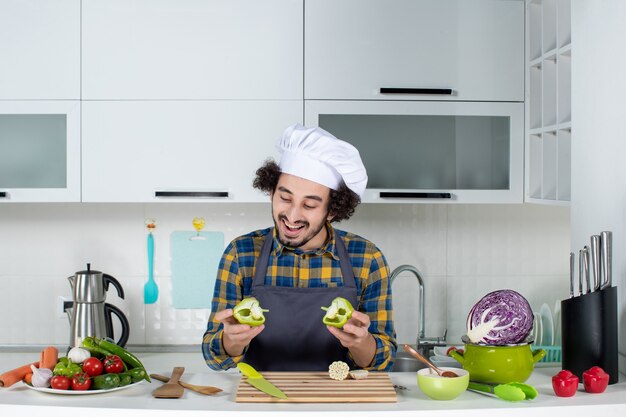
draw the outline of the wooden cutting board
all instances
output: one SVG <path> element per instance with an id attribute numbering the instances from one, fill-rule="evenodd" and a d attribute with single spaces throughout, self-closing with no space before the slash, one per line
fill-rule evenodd
<path id="1" fill-rule="evenodd" d="M 289 398 L 285 400 L 273 397 L 258 390 L 247 383 L 243 377 L 239 384 L 236 395 L 236 402 L 258 403 L 263 402 L 319 403 L 360 403 L 397 402 L 396 393 L 388 374 L 384 372 L 370 372 L 367 378 L 361 380 L 347 379 L 343 381 L 336 381 L 331 379 L 327 372 L 262 372 L 264 377 L 284 392 Z"/>

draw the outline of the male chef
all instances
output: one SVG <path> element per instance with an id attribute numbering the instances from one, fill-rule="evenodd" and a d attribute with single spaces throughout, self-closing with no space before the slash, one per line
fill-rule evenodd
<path id="1" fill-rule="evenodd" d="M 202 344 L 203 354 L 209 367 L 217 370 L 230 368 L 243 361 L 262 371 L 325 371 L 333 361 L 345 361 L 353 369 L 388 370 L 392 367 L 397 347 L 393 322 L 389 267 L 381 251 L 371 242 L 357 235 L 334 228 L 331 223 L 348 219 L 354 212 L 366 187 L 367 175 L 357 148 L 319 128 L 307 128 L 297 124 L 286 129 L 276 145 L 282 157 L 277 165 L 271 158 L 257 171 L 253 186 L 269 195 L 274 226 L 238 237 L 227 246 L 220 262 L 212 302 L 212 310 Z M 255 297 L 266 312 L 266 322 L 259 326 L 242 325 L 233 317 L 233 307 L 245 297 Z M 323 324 L 324 312 L 321 307 L 330 305 L 334 297 L 342 297 L 350 301 L 356 311 L 341 329 Z"/>

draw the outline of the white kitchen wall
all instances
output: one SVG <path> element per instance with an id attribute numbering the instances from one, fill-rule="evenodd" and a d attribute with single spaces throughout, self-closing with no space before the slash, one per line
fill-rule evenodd
<path id="1" fill-rule="evenodd" d="M 199 344 L 204 331 L 209 311 L 205 309 L 175 309 L 171 307 L 169 237 L 174 230 L 192 230 L 191 219 L 201 215 L 207 220 L 205 230 L 223 230 L 226 241 L 254 229 L 271 225 L 269 204 L 0 204 L 0 345 L 67 343 L 69 336 L 68 318 L 59 312 L 59 296 L 71 298 L 67 277 L 84 268 L 89 261 L 95 269 L 111 274 L 121 282 L 126 296 L 124 300 L 119 299 L 113 290 L 109 291 L 107 301 L 121 308 L 129 319 L 131 326 L 130 344 Z M 392 269 L 403 264 L 412 264 L 420 270 L 425 280 L 427 336 L 441 336 L 447 327 L 450 342 L 458 343 L 463 332 L 466 315 L 474 302 L 492 289 L 515 288 L 527 297 L 536 310 L 544 302 L 551 306 L 568 292 L 569 212 L 568 208 L 524 205 L 360 205 L 353 219 L 335 226 L 360 234 L 373 241 L 383 250 Z M 399 341 L 413 343 L 417 333 L 417 281 L 411 274 L 401 274 L 393 285 L 395 318 Z M 146 234 L 144 223 L 145 218 L 156 218 L 155 245 L 155 277 L 161 291 L 158 303 L 143 305 L 143 286 L 147 278 Z"/>
<path id="2" fill-rule="evenodd" d="M 623 52 L 623 41 L 626 37 L 626 2 L 619 0 L 596 1 L 573 0 L 571 9 L 572 19 L 572 38 L 575 48 L 572 52 L 572 158 L 571 247 L 575 252 L 589 242 L 589 236 L 610 229 L 613 233 L 613 285 L 618 287 L 618 330 L 621 373 L 626 372 L 626 173 L 624 163 L 626 152 L 626 106 L 623 101 L 626 94 L 626 56 Z"/>

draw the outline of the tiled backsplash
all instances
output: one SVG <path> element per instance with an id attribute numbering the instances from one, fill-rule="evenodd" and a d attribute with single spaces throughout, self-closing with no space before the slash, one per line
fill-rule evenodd
<path id="1" fill-rule="evenodd" d="M 192 217 L 200 216 L 206 219 L 205 230 L 224 231 L 226 242 L 245 232 L 271 225 L 270 204 L 2 204 L 0 210 L 0 344 L 65 344 L 69 338 L 69 323 L 67 317 L 59 313 L 59 296 L 71 298 L 67 277 L 84 268 L 86 263 L 117 278 L 125 289 L 125 300 L 119 299 L 114 291 L 109 291 L 107 301 L 121 308 L 130 320 L 130 344 L 199 344 L 204 331 L 209 311 L 205 309 L 174 309 L 171 305 L 171 277 L 169 237 L 174 230 L 192 230 Z M 527 205 L 364 205 L 360 206 L 352 219 L 335 226 L 359 234 L 373 241 L 382 249 L 392 270 L 401 264 L 411 264 L 419 269 L 425 281 L 426 307 L 426 336 L 439 336 L 448 328 L 448 341 L 458 343 L 464 331 L 466 315 L 474 302 L 492 289 L 513 288 L 525 295 L 535 310 L 543 303 L 553 306 L 555 301 L 566 296 L 568 289 L 569 209 L 562 207 Z M 393 285 L 396 328 L 399 342 L 414 343 L 417 332 L 417 282 L 411 274 L 402 274 Z M 146 218 L 156 218 L 155 245 L 155 278 L 160 288 L 159 300 L 153 305 L 143 305 L 143 287 L 147 277 Z"/>

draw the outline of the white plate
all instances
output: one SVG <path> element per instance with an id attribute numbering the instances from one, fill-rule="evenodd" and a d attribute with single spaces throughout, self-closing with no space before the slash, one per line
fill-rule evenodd
<path id="1" fill-rule="evenodd" d="M 551 310 L 549 306 L 545 303 L 540 306 L 540 313 L 542 324 L 543 329 L 542 344 L 548 346 L 554 345 L 554 322 Z"/>
<path id="2" fill-rule="evenodd" d="M 540 345 L 542 344 L 543 334 L 543 330 L 542 321 L 540 313 L 534 312 L 533 313 L 533 320 L 532 339 L 534 340 L 534 344 L 536 345 Z"/>
<path id="3" fill-rule="evenodd" d="M 437 346 L 433 348 L 434 355 L 442 357 L 446 357 L 450 358 L 450 356 L 446 355 L 447 350 L 453 346 Z M 456 345 L 455 347 L 458 349 L 463 349 L 466 347 L 463 345 Z"/>
<path id="4" fill-rule="evenodd" d="M 561 346 L 561 301 L 557 300 L 555 303 L 553 312 L 554 320 L 554 346 Z"/>
<path id="5" fill-rule="evenodd" d="M 34 387 L 23 382 L 25 386 L 32 390 L 51 394 L 66 395 L 87 395 L 107 393 L 123 390 L 137 385 L 146 381 L 141 379 L 141 381 L 124 386 L 110 389 L 94 390 L 77 391 L 73 390 L 64 390 L 48 388 L 42 388 Z"/>

